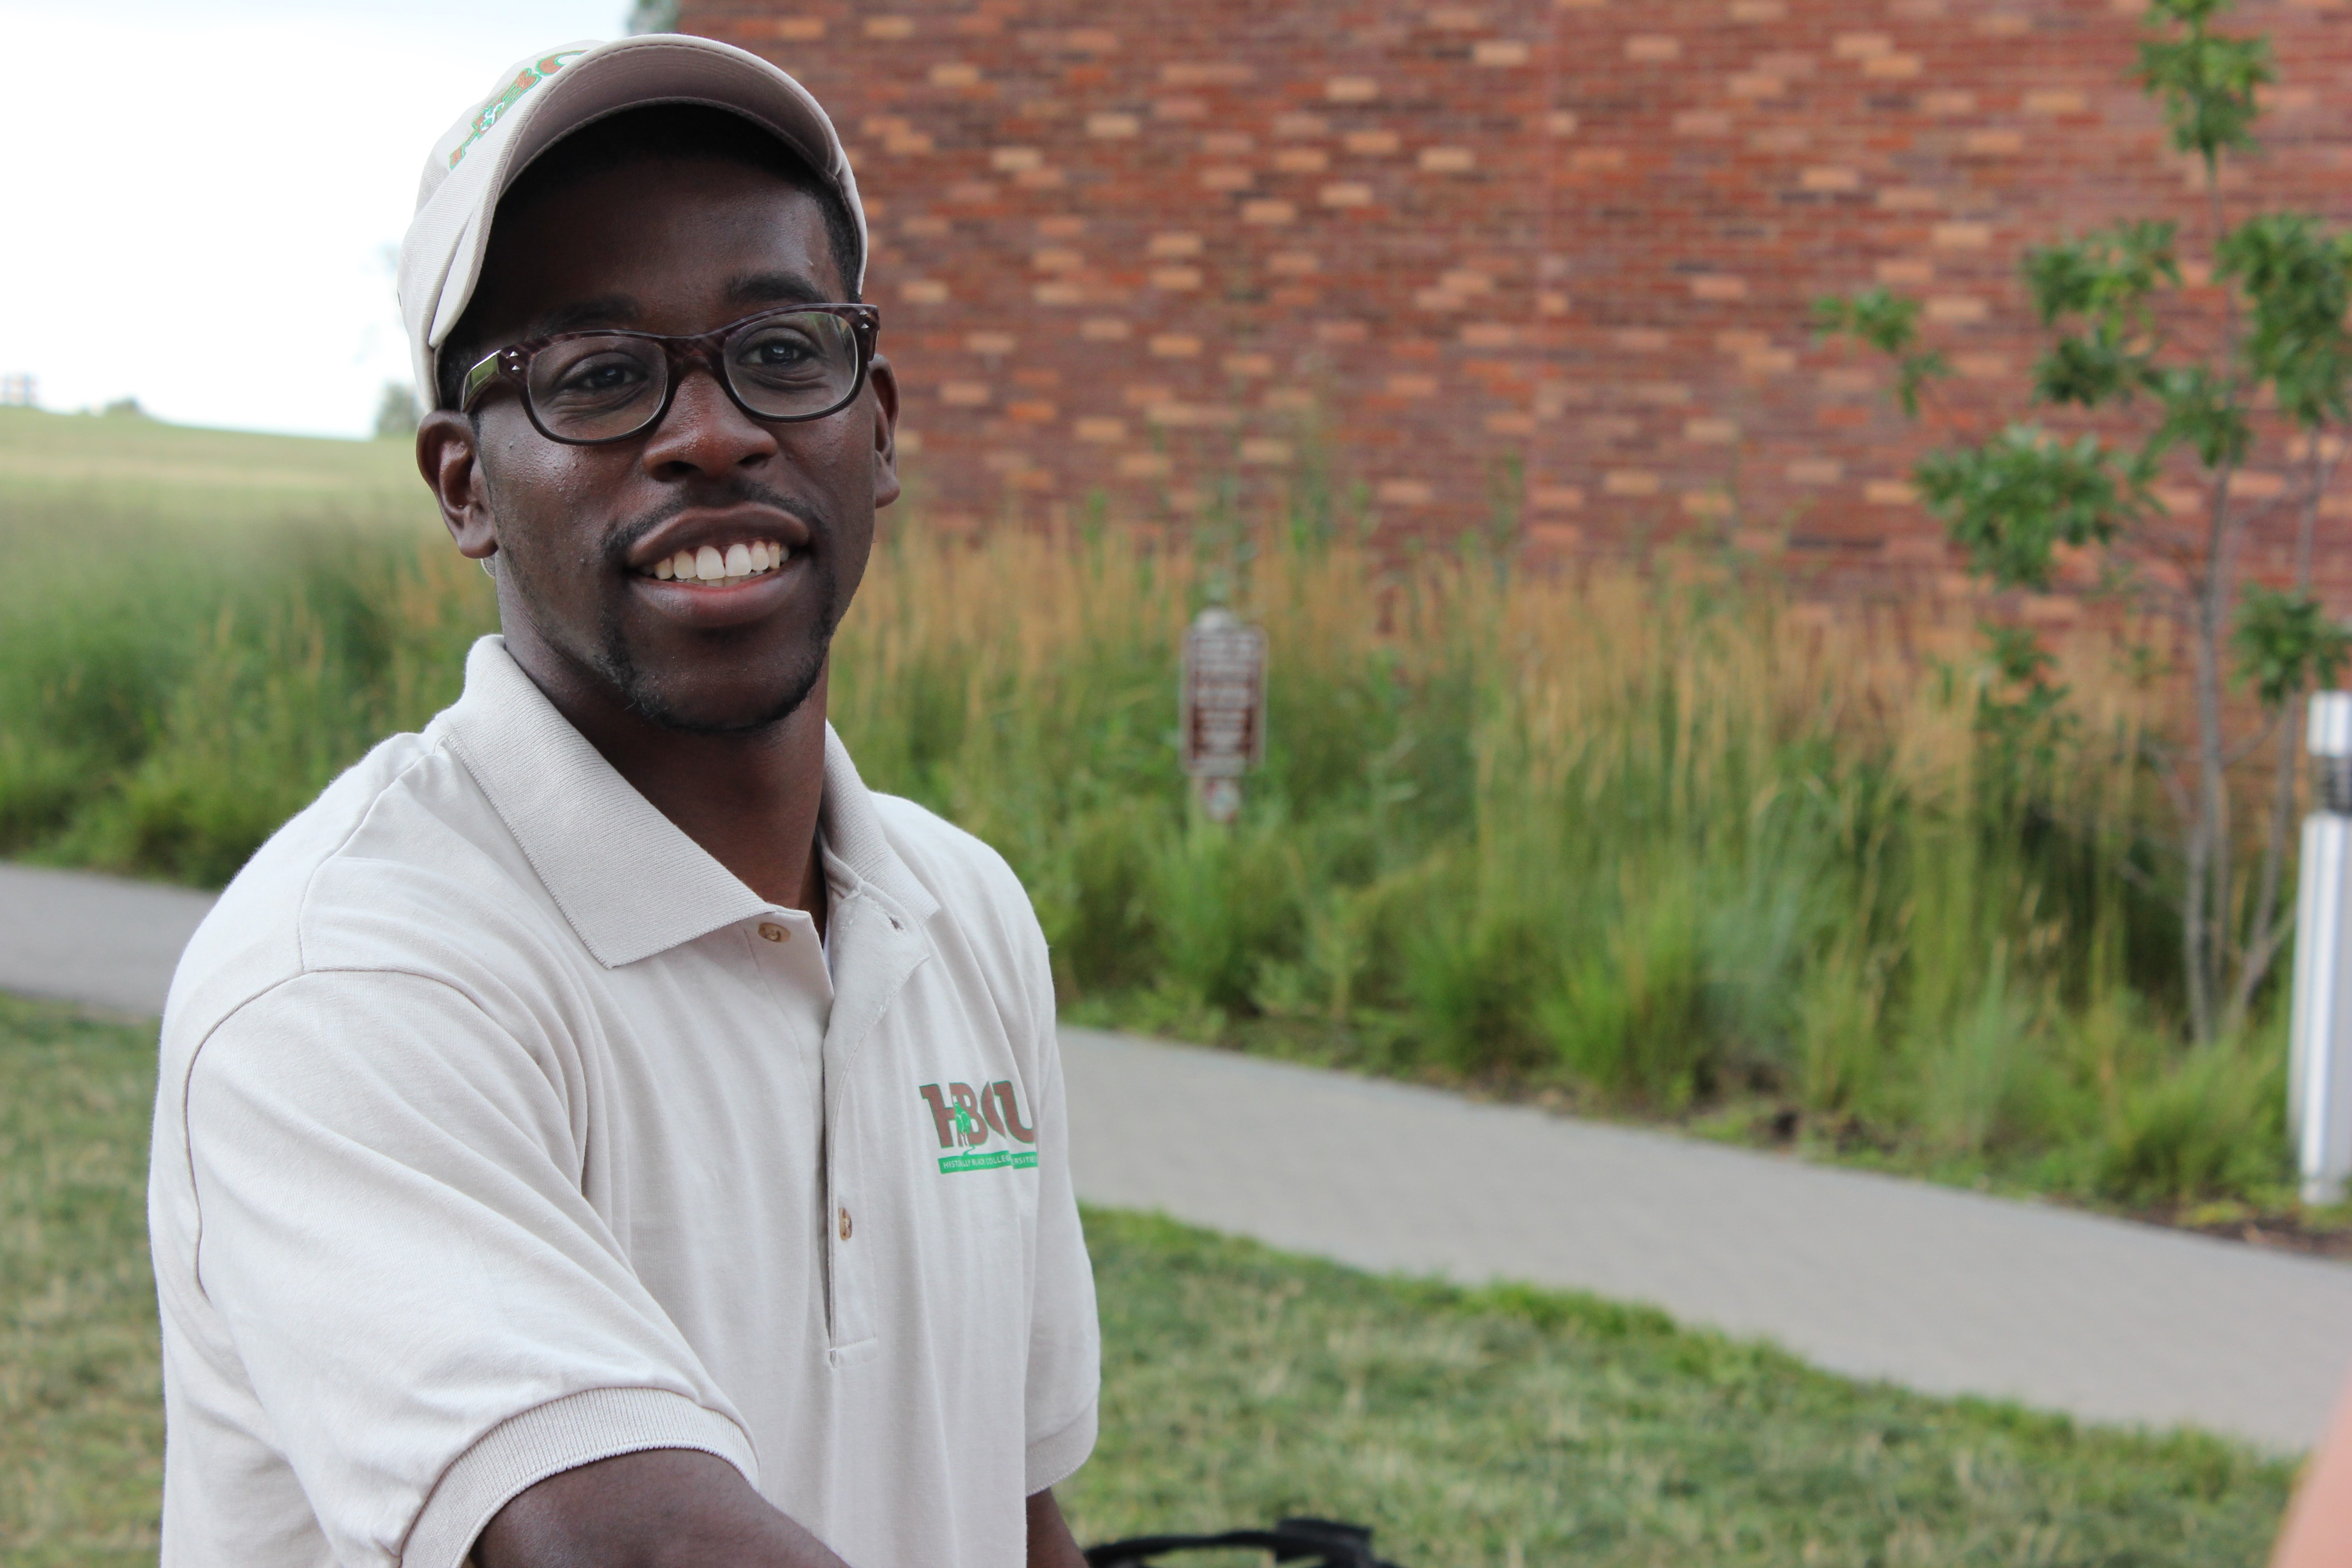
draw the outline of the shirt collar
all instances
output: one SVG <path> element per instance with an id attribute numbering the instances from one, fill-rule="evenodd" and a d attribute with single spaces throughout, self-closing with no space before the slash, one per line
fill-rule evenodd
<path id="1" fill-rule="evenodd" d="M 625 965 L 775 909 L 712 858 L 634 788 L 557 710 L 492 634 L 478 639 L 467 656 L 464 694 L 441 718 L 446 741 L 481 788 L 584 946 L 606 968 Z M 847 894 L 868 894 L 902 919 L 919 926 L 939 906 L 889 845 L 873 801 L 838 736 L 827 724 L 821 830 L 828 884 Z"/>

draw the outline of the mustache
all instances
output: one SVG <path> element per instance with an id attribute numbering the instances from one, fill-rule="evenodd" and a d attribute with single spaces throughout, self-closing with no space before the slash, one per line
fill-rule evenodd
<path id="1" fill-rule="evenodd" d="M 813 544 L 829 536 L 829 520 L 820 511 L 766 485 L 749 480 L 737 480 L 698 489 L 669 499 L 662 506 L 624 523 L 608 537 L 604 549 L 610 563 L 623 564 L 631 550 L 646 536 L 688 510 L 723 508 L 749 503 L 767 507 L 792 516 L 808 529 Z"/>

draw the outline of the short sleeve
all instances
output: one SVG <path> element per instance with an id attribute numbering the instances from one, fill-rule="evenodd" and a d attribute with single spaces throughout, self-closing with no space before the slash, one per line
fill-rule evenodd
<path id="1" fill-rule="evenodd" d="M 579 1063 L 554 1032 L 502 1026 L 468 997 L 443 983 L 404 973 L 330 971 L 293 978 L 238 1009 L 206 1038 L 190 1069 L 184 1111 L 196 1210 L 195 1282 L 213 1307 L 338 1561 L 353 1565 L 456 1568 L 496 1509 L 538 1479 L 596 1458 L 652 1447 L 697 1447 L 726 1457 L 757 1484 L 752 1447 L 737 1415 L 675 1326 L 642 1286 L 582 1188 Z"/>
<path id="2" fill-rule="evenodd" d="M 1066 1479 L 1082 1466 L 1095 1445 L 1098 1422 L 1100 1347 L 1097 1300 L 1091 1267 L 1079 1218 L 1069 1159 L 1069 1123 L 1049 967 L 1040 932 L 1030 978 L 1042 1091 L 1038 1095 L 1038 1211 L 1026 1396 L 1025 1491 L 1032 1496 Z"/>

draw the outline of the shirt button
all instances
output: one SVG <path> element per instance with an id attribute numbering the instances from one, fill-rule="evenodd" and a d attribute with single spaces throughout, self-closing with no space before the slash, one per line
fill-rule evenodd
<path id="1" fill-rule="evenodd" d="M 838 1228 L 840 1238 L 844 1241 L 850 1239 L 853 1228 L 851 1215 L 844 1206 L 839 1212 Z"/>
<path id="2" fill-rule="evenodd" d="M 781 943 L 787 941 L 790 933 L 785 928 L 772 922 L 762 922 L 757 928 L 759 935 L 769 942 Z"/>

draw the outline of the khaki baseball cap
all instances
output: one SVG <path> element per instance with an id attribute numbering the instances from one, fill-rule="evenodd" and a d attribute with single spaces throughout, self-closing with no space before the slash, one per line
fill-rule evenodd
<path id="1" fill-rule="evenodd" d="M 859 245 L 853 284 L 862 291 L 867 243 L 865 215 L 846 154 L 830 119 L 813 95 L 791 76 L 756 55 L 714 40 L 678 35 L 644 35 L 614 41 L 575 41 L 509 66 L 486 99 L 469 108 L 436 142 L 424 171 L 415 211 L 402 245 L 397 287 L 422 405 L 434 405 L 437 353 L 466 309 L 479 276 L 498 202 L 532 161 L 568 134 L 616 111 L 657 103 L 700 104 L 737 112 L 773 133 L 840 194 L 856 222 Z"/>

